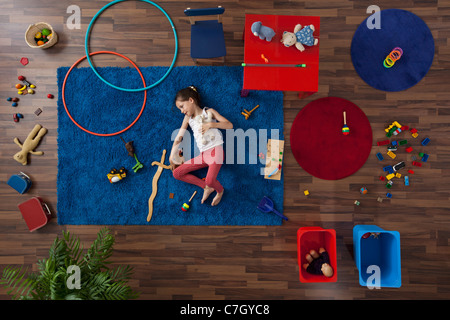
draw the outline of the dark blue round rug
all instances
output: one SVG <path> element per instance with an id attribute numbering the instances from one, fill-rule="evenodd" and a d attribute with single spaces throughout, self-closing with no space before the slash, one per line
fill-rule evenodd
<path id="1" fill-rule="evenodd" d="M 370 17 L 369 26 L 374 20 L 369 16 L 357 29 L 352 40 L 351 49 L 351 57 L 355 70 L 366 83 L 376 89 L 393 92 L 407 89 L 415 85 L 425 76 L 432 64 L 435 49 L 433 36 L 425 22 L 414 14 L 408 11 L 397 9 L 380 10 L 379 29 L 370 29 L 366 23 Z M 395 47 L 400 47 L 403 51 L 401 58 L 390 68 L 383 67 L 383 62 Z"/>

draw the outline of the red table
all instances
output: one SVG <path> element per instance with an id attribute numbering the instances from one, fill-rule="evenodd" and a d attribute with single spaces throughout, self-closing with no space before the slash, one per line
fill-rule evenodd
<path id="1" fill-rule="evenodd" d="M 301 96 L 306 94 L 308 95 L 318 91 L 319 50 L 320 42 L 315 46 L 305 46 L 305 51 L 301 52 L 294 46 L 286 47 L 280 42 L 284 31 L 293 32 L 296 24 L 301 24 L 303 27 L 307 25 L 313 24 L 315 28 L 314 37 L 318 38 L 320 34 L 320 17 L 310 16 L 270 15 L 247 14 L 245 19 L 244 40 L 244 63 L 249 64 L 266 64 L 265 60 L 261 57 L 262 53 L 269 60 L 269 64 L 306 64 L 306 68 L 294 67 L 258 67 L 248 66 L 244 67 L 244 74 L 243 91 L 252 90 L 299 91 Z M 251 29 L 252 24 L 257 21 L 261 21 L 263 25 L 272 28 L 276 34 L 269 43 L 252 34 Z"/>

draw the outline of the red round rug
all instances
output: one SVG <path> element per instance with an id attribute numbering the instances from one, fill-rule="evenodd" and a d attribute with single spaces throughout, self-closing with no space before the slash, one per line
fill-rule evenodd
<path id="1" fill-rule="evenodd" d="M 350 101 L 336 97 L 326 97 L 310 102 L 297 115 L 293 123 L 290 134 L 291 149 L 298 164 L 308 173 L 318 178 L 328 180 L 338 180 L 351 175 L 358 171 L 366 162 L 372 147 L 372 130 L 369 120 L 361 109 Z M 344 110 L 346 114 L 346 122 L 349 129 L 349 135 L 343 135 L 344 117 Z"/>

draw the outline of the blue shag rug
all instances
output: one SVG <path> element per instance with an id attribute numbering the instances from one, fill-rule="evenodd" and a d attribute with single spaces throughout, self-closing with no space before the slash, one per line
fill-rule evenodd
<path id="1" fill-rule="evenodd" d="M 135 125 L 119 136 L 101 137 L 89 134 L 75 126 L 66 113 L 61 97 L 63 79 L 70 68 L 62 67 L 57 70 L 59 94 L 58 105 L 58 148 L 57 209 L 58 223 L 62 225 L 271 225 L 281 225 L 282 219 L 273 213 L 263 213 L 256 208 L 264 196 L 271 198 L 277 211 L 283 213 L 283 175 L 280 181 L 266 180 L 260 172 L 265 163 L 256 156 L 267 151 L 267 139 L 283 139 L 283 93 L 273 91 L 252 91 L 248 97 L 239 97 L 243 79 L 243 67 L 176 67 L 162 83 L 149 90 L 145 110 Z M 167 150 L 165 164 L 169 164 L 168 158 L 173 143 L 172 138 L 173 131 L 179 129 L 184 117 L 174 105 L 174 98 L 177 91 L 190 85 L 194 85 L 199 88 L 203 105 L 213 108 L 233 123 L 235 129 L 250 136 L 256 132 L 259 144 L 255 149 L 249 138 L 245 139 L 244 157 L 238 155 L 238 138 L 225 142 L 224 150 L 235 150 L 234 164 L 224 163 L 217 178 L 226 189 L 220 205 L 214 207 L 210 205 L 215 193 L 211 195 L 204 205 L 200 203 L 203 190 L 195 186 L 174 179 L 170 170 L 164 169 L 158 181 L 158 189 L 151 221 L 147 222 L 148 200 L 152 192 L 152 181 L 158 167 L 150 165 L 154 161 L 160 161 L 163 149 Z M 77 68 L 72 71 L 67 80 L 65 96 L 68 109 L 74 119 L 86 129 L 98 133 L 113 133 L 126 128 L 138 115 L 142 107 L 144 92 L 130 93 L 107 86 L 88 68 Z M 107 80 L 117 86 L 127 88 L 142 88 L 142 81 L 135 68 L 99 67 L 98 72 Z M 160 79 L 168 67 L 148 67 L 140 68 L 148 85 Z M 111 169 L 125 167 L 128 173 L 126 178 L 116 183 L 110 183 L 106 176 Z M 137 161 L 128 154 L 121 138 L 133 142 L 137 158 L 145 166 L 136 172 L 132 169 Z M 183 212 L 180 207 L 188 201 L 196 189 L 198 194 L 191 200 L 189 212 Z M 241 113 L 243 109 L 249 110 L 260 104 L 247 121 Z M 200 178 L 206 176 L 206 168 L 196 172 Z M 197 151 L 192 135 L 192 156 Z M 226 141 L 226 131 L 221 130 Z"/>
<path id="2" fill-rule="evenodd" d="M 417 84 L 426 75 L 432 64 L 435 50 L 434 40 L 430 30 L 422 19 L 409 11 L 397 9 L 380 10 L 380 29 L 369 29 L 366 21 L 372 22 L 371 17 L 366 18 L 357 29 L 351 42 L 351 57 L 355 70 L 366 83 L 376 89 L 391 92 L 395 92 L 405 90 Z M 403 51 L 401 58 L 390 68 L 385 68 L 382 63 L 395 47 L 400 47 Z"/>

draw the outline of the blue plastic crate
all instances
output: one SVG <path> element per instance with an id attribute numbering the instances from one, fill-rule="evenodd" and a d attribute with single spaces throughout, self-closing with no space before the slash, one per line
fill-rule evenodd
<path id="1" fill-rule="evenodd" d="M 401 287 L 401 266 L 400 243 L 400 234 L 396 231 L 387 231 L 375 225 L 356 225 L 353 229 L 353 234 L 354 256 L 356 265 L 359 271 L 359 282 L 361 286 L 373 285 L 373 283 L 368 283 L 368 278 L 373 275 L 372 266 L 378 267 L 380 276 L 379 286 L 397 288 Z M 379 234 L 374 236 L 365 237 L 371 233 Z"/>

